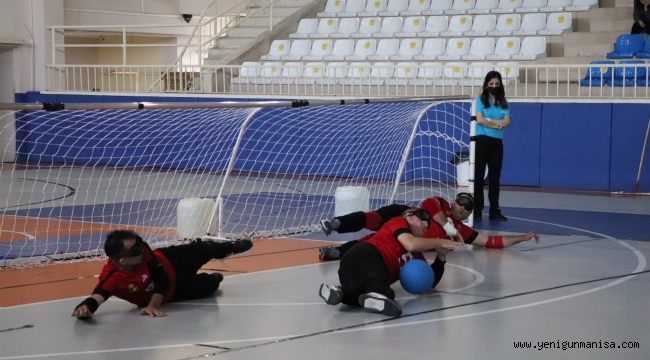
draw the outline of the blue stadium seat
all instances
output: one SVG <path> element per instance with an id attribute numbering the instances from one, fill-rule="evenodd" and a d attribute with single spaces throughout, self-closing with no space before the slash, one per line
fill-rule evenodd
<path id="1" fill-rule="evenodd" d="M 635 56 L 637 58 L 643 58 L 645 59 L 650 58 L 650 37 L 649 35 L 646 39 L 645 44 L 642 50 L 641 51 L 636 53 Z"/>
<path id="2" fill-rule="evenodd" d="M 618 35 L 616 42 L 614 46 L 614 51 L 607 54 L 607 59 L 627 59 L 634 58 L 635 54 L 642 51 L 644 43 L 643 36 L 644 35 L 638 34 L 631 35 L 629 34 Z"/>
<path id="3" fill-rule="evenodd" d="M 631 87 L 635 85 L 637 79 L 645 79 L 646 69 L 645 67 L 638 67 L 618 67 L 614 68 L 613 84 L 611 76 L 606 79 L 607 84 L 611 86 L 620 87 L 624 86 L 627 87 Z M 630 64 L 634 65 L 639 64 L 645 64 L 644 60 L 623 60 L 618 64 Z"/>
<path id="4" fill-rule="evenodd" d="M 612 67 L 608 65 L 614 64 L 615 62 L 611 60 L 597 60 L 590 63 L 591 67 L 587 71 L 586 75 L 580 82 L 580 86 L 589 87 L 599 87 L 607 84 L 607 78 L 611 78 Z"/>

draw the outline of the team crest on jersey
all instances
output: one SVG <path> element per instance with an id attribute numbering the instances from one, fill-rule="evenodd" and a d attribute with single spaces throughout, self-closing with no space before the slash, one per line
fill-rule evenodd
<path id="1" fill-rule="evenodd" d="M 128 287 L 129 292 L 134 293 L 138 291 L 138 289 L 137 285 L 136 285 L 132 283 L 130 283 Z"/>

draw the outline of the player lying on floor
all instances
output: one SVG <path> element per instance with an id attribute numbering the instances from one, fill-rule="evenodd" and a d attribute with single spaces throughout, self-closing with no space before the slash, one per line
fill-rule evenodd
<path id="1" fill-rule="evenodd" d="M 441 197 L 433 197 L 425 199 L 420 206 L 431 214 L 433 220 L 444 229 L 444 235 L 437 234 L 427 234 L 426 237 L 446 237 L 459 242 L 491 248 L 504 248 L 532 239 L 539 240 L 539 236 L 530 230 L 527 234 L 506 236 L 481 234 L 462 222 L 469 217 L 473 210 L 473 195 L 461 191 L 456 197 L 454 202 L 450 204 Z M 334 231 L 341 233 L 356 232 L 365 229 L 376 231 L 382 224 L 397 216 L 410 207 L 400 204 L 392 204 L 369 212 L 356 212 L 326 220 L 322 220 L 320 224 L 324 233 L 328 235 Z M 319 248 L 319 258 L 324 261 L 340 259 L 343 253 L 358 242 L 354 240 L 338 246 L 323 246 Z"/>
<path id="2" fill-rule="evenodd" d="M 432 265 L 434 273 L 434 282 L 432 287 L 436 286 L 444 273 L 446 253 L 463 245 L 447 239 L 423 237 L 428 227 L 440 227 L 431 221 L 429 212 L 422 209 L 412 208 L 407 210 L 400 216 L 392 218 L 382 225 L 375 233 L 365 236 L 350 247 L 342 258 L 339 267 L 340 286 L 321 284 L 319 294 L 328 305 L 335 305 L 342 303 L 352 306 L 357 306 L 392 317 L 401 316 L 401 306 L 394 300 L 395 294 L 390 285 L 399 279 L 400 267 L 411 258 L 424 259 L 422 251 L 436 251 L 436 257 Z"/>
<path id="3" fill-rule="evenodd" d="M 115 230 L 108 234 L 104 247 L 105 253 L 109 258 L 103 268 L 97 285 L 90 296 L 80 303 L 71 314 L 80 319 L 90 318 L 100 305 L 112 295 L 142 307 L 141 314 L 157 317 L 167 315 L 161 308 L 162 303 L 202 298 L 208 296 L 215 292 L 224 276 L 219 273 L 197 273 L 202 266 L 212 259 L 219 259 L 249 250 L 253 244 L 247 239 L 228 242 L 218 242 L 197 240 L 191 243 L 152 250 L 149 246 L 137 233 L 127 230 Z"/>

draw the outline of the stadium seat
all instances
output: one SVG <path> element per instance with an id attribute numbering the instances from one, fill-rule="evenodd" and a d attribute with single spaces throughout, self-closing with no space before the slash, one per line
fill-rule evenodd
<path id="1" fill-rule="evenodd" d="M 336 84 L 348 76 L 349 68 L 348 64 L 345 62 L 331 62 L 327 64 L 325 71 L 325 75 L 321 78 L 316 80 L 317 83 L 322 84 L 326 84 L 330 85 L 332 84 Z"/>
<path id="2" fill-rule="evenodd" d="M 401 32 L 396 33 L 395 36 L 400 37 L 416 37 L 418 33 L 423 33 L 425 29 L 426 24 L 426 20 L 424 16 L 412 16 L 404 19 L 404 24 Z"/>
<path id="3" fill-rule="evenodd" d="M 490 31 L 494 31 L 496 26 L 497 17 L 494 15 L 488 14 L 484 14 L 475 16 L 473 21 L 471 30 L 464 33 L 464 36 L 487 36 Z"/>
<path id="4" fill-rule="evenodd" d="M 635 54 L 635 57 L 638 58 L 643 58 L 645 59 L 650 58 L 650 36 L 648 36 L 645 41 L 643 49 Z"/>
<path id="5" fill-rule="evenodd" d="M 370 80 L 370 84 L 375 85 L 382 85 L 386 83 L 389 79 L 393 77 L 394 74 L 395 66 L 392 62 L 377 62 L 372 65 L 369 76 Z"/>
<path id="6" fill-rule="evenodd" d="M 454 37 L 462 36 L 466 31 L 470 31 L 472 26 L 472 15 L 455 15 L 450 18 L 449 23 L 448 30 L 440 33 L 441 36 L 450 37 L 456 36 Z"/>
<path id="7" fill-rule="evenodd" d="M 400 40 L 393 38 L 386 39 L 380 39 L 377 45 L 375 53 L 367 56 L 367 60 L 372 61 L 384 61 L 389 60 L 391 56 L 396 55 L 399 49 Z"/>
<path id="8" fill-rule="evenodd" d="M 337 14 L 338 17 L 355 17 L 359 13 L 364 12 L 366 5 L 366 0 L 346 0 L 346 5 L 344 11 Z"/>
<path id="9" fill-rule="evenodd" d="M 446 61 L 461 60 L 462 56 L 468 54 L 470 45 L 470 38 L 452 38 L 448 40 L 446 48 L 445 53 L 441 55 L 436 59 Z"/>
<path id="10" fill-rule="evenodd" d="M 578 11 L 587 11 L 591 9 L 592 8 L 598 7 L 598 0 L 573 0 L 571 5 L 566 7 L 565 6 L 565 11 L 569 11 L 573 12 Z"/>
<path id="11" fill-rule="evenodd" d="M 322 79 L 324 75 L 325 71 L 325 64 L 321 62 L 307 62 L 304 67 L 304 74 L 302 79 L 297 79 L 296 84 L 313 84 Z"/>
<path id="12" fill-rule="evenodd" d="M 252 82 L 257 79 L 260 75 L 261 69 L 261 64 L 258 62 L 243 62 L 239 72 L 239 76 L 232 78 L 231 82 L 239 84 L 247 84 Z"/>
<path id="13" fill-rule="evenodd" d="M 413 57 L 414 60 L 421 61 L 430 61 L 435 60 L 441 55 L 445 54 L 445 49 L 446 43 L 445 39 L 439 38 L 430 38 L 425 40 L 422 49 L 421 54 Z"/>
<path id="14" fill-rule="evenodd" d="M 475 63 L 470 63 L 467 72 L 466 77 L 460 80 L 460 85 L 467 86 L 482 86 L 486 75 L 488 72 L 494 70 L 494 65 L 490 63 L 480 62 L 473 62 Z"/>
<path id="15" fill-rule="evenodd" d="M 486 57 L 487 60 L 510 60 L 514 54 L 519 53 L 520 49 L 520 41 L 521 41 L 519 37 L 500 37 L 497 41 L 495 47 L 494 53 Z"/>
<path id="16" fill-rule="evenodd" d="M 442 78 L 434 81 L 434 85 L 447 86 L 455 86 L 459 84 L 461 80 L 466 77 L 467 71 L 466 63 L 460 62 L 450 62 L 445 64 L 444 63 Z"/>
<path id="17" fill-rule="evenodd" d="M 344 18 L 340 19 L 338 28 L 336 32 L 328 35 L 331 38 L 348 38 L 352 36 L 352 34 L 356 34 L 359 30 L 360 22 L 359 18 L 354 17 L 352 18 Z"/>
<path id="18" fill-rule="evenodd" d="M 347 77 L 338 82 L 344 85 L 356 85 L 367 84 L 370 76 L 371 71 L 371 67 L 370 63 L 366 62 L 356 62 L 351 64 L 350 64 L 348 73 Z"/>
<path id="19" fill-rule="evenodd" d="M 560 12 L 564 11 L 565 7 L 570 6 L 572 2 L 572 0 L 548 0 L 546 6 L 541 8 L 540 7 L 540 11 L 545 12 Z"/>
<path id="20" fill-rule="evenodd" d="M 321 18 L 316 32 L 310 35 L 310 38 L 320 38 L 327 37 L 331 34 L 336 33 L 338 30 L 339 22 L 338 18 Z"/>
<path id="21" fill-rule="evenodd" d="M 282 63 L 278 62 L 266 62 L 262 64 L 260 73 L 260 77 L 257 79 L 257 83 L 265 84 L 269 84 L 278 83 L 283 71 L 282 68 Z"/>
<path id="22" fill-rule="evenodd" d="M 522 16 L 521 22 L 520 29 L 512 32 L 512 35 L 519 36 L 532 36 L 537 35 L 538 31 L 543 30 L 546 26 L 546 20 L 547 18 L 545 13 L 527 13 Z"/>
<path id="23" fill-rule="evenodd" d="M 495 30 L 488 33 L 489 36 L 509 36 L 513 34 L 513 32 L 519 30 L 521 25 L 521 14 L 503 14 L 498 17 L 497 24 Z"/>
<path id="24" fill-rule="evenodd" d="M 333 45 L 333 41 L 329 39 L 319 39 L 312 42 L 311 50 L 309 54 L 302 57 L 302 61 L 311 61 L 322 60 L 326 56 L 332 54 Z"/>
<path id="25" fill-rule="evenodd" d="M 364 11 L 358 14 L 358 16 L 366 17 L 371 16 L 378 16 L 379 13 L 386 10 L 388 0 L 368 0 Z"/>
<path id="26" fill-rule="evenodd" d="M 461 59 L 464 60 L 485 60 L 487 56 L 494 53 L 495 45 L 495 38 L 489 37 L 479 37 L 473 39 L 471 43 L 469 53 L 462 56 Z"/>
<path id="27" fill-rule="evenodd" d="M 290 50 L 291 44 L 291 40 L 274 40 L 271 44 L 270 50 L 268 54 L 261 56 L 261 60 L 279 60 L 283 56 L 288 55 Z"/>
<path id="28" fill-rule="evenodd" d="M 431 0 L 410 0 L 409 3 L 408 8 L 400 13 L 400 15 L 405 16 L 410 16 L 421 15 L 425 11 L 429 9 L 431 5 Z M 432 0 L 435 1 L 437 0 Z"/>
<path id="29" fill-rule="evenodd" d="M 447 31 L 448 27 L 448 16 L 429 16 L 426 23 L 425 30 L 422 32 L 417 34 L 418 37 L 435 37 L 439 36 L 441 32 Z"/>
<path id="30" fill-rule="evenodd" d="M 328 0 L 325 7 L 324 11 L 322 12 L 317 13 L 318 18 L 319 17 L 333 17 L 337 16 L 337 14 L 344 11 L 346 6 L 346 2 L 343 0 Z"/>
<path id="31" fill-rule="evenodd" d="M 524 37 L 521 43 L 520 50 L 519 54 L 515 54 L 512 56 L 512 60 L 535 60 L 538 58 L 546 56 L 546 37 L 534 36 L 536 37 Z"/>
<path id="32" fill-rule="evenodd" d="M 611 78 L 612 70 L 611 64 L 612 66 L 615 62 L 611 60 L 597 60 L 595 61 L 591 61 L 590 66 L 587 70 L 585 77 L 580 81 L 580 86 L 585 87 L 598 87 L 603 86 L 607 84 L 607 79 Z"/>
<path id="33" fill-rule="evenodd" d="M 407 61 L 412 60 L 414 56 L 420 55 L 422 50 L 422 39 L 416 38 L 409 39 L 403 39 L 400 44 L 397 54 L 390 57 L 390 60 L 397 61 Z"/>
<path id="34" fill-rule="evenodd" d="M 292 41 L 290 50 L 287 55 L 280 56 L 280 59 L 284 61 L 293 61 L 300 60 L 304 56 L 309 55 L 311 48 L 311 40 L 301 39 L 297 39 Z"/>
<path id="35" fill-rule="evenodd" d="M 355 44 L 354 40 L 350 39 L 341 39 L 335 41 L 332 50 L 331 54 L 323 57 L 323 61 L 341 61 L 345 60 L 345 57 L 353 54 L 354 50 Z"/>
<path id="36" fill-rule="evenodd" d="M 373 37 L 392 37 L 396 34 L 402 31 L 403 25 L 403 21 L 401 17 L 387 17 L 383 19 L 381 29 L 379 32 L 373 34 Z"/>
<path id="37" fill-rule="evenodd" d="M 379 12 L 378 16 L 391 17 L 395 17 L 400 15 L 400 12 L 404 11 L 408 9 L 408 0 L 388 0 L 388 3 L 386 7 L 386 10 Z"/>
<path id="38" fill-rule="evenodd" d="M 614 51 L 607 54 L 607 59 L 626 59 L 633 58 L 635 54 L 643 50 L 644 42 L 643 35 L 639 34 L 623 34 L 618 36 L 616 42 L 614 46 Z"/>
<path id="39" fill-rule="evenodd" d="M 499 1 L 497 0 L 477 0 L 473 9 L 470 9 L 466 12 L 469 14 L 489 14 L 492 10 L 497 8 L 498 6 Z"/>
<path id="40" fill-rule="evenodd" d="M 635 85 L 638 79 L 644 79 L 646 76 L 646 70 L 645 61 L 641 60 L 623 60 L 618 64 L 623 65 L 634 65 L 636 66 L 617 67 L 613 69 L 614 73 L 613 82 L 611 76 L 605 79 L 608 85 L 618 87 L 631 87 Z M 638 65 L 645 65 L 643 66 L 637 66 Z"/>
<path id="41" fill-rule="evenodd" d="M 516 9 L 515 8 L 515 12 L 522 12 L 526 13 L 530 12 L 532 13 L 540 11 L 540 9 L 547 6 L 547 0 L 523 0 L 522 5 Z"/>
<path id="42" fill-rule="evenodd" d="M 361 20 L 359 28 L 359 32 L 356 34 L 351 34 L 351 37 L 356 38 L 365 38 L 372 37 L 373 34 L 379 32 L 381 28 L 381 21 L 379 17 L 366 17 Z"/>
<path id="43" fill-rule="evenodd" d="M 304 75 L 304 64 L 301 62 L 290 62 L 284 64 L 282 70 L 281 77 L 277 83 L 282 84 L 295 84 L 297 79 L 302 79 Z"/>
<path id="44" fill-rule="evenodd" d="M 345 57 L 345 60 L 350 61 L 366 61 L 367 57 L 375 54 L 377 46 L 377 39 L 361 39 L 356 42 L 354 52 L 353 54 Z"/>
<path id="45" fill-rule="evenodd" d="M 431 5 L 428 10 L 423 11 L 421 15 L 441 15 L 445 14 L 446 11 L 450 10 L 453 4 L 453 0 L 434 0 L 436 1 L 431 1 Z"/>
<path id="46" fill-rule="evenodd" d="M 451 9 L 445 11 L 445 14 L 452 15 L 466 14 L 469 10 L 475 8 L 475 5 L 476 1 L 474 0 L 454 0 Z"/>
<path id="47" fill-rule="evenodd" d="M 439 63 L 429 62 L 425 62 L 420 64 L 416 78 L 413 84 L 420 85 L 433 85 L 435 81 L 442 78 L 443 74 L 443 65 Z"/>
<path id="48" fill-rule="evenodd" d="M 300 20 L 297 28 L 296 32 L 289 35 L 289 38 L 308 38 L 310 34 L 312 34 L 316 32 L 318 28 L 319 20 L 315 18 L 306 18 Z"/>
<path id="49" fill-rule="evenodd" d="M 512 13 L 522 6 L 522 0 L 500 0 L 499 3 L 498 7 L 491 12 L 495 13 Z"/>
<path id="50" fill-rule="evenodd" d="M 559 35 L 566 31 L 571 30 L 572 26 L 572 16 L 570 12 L 563 12 L 561 13 L 552 13 L 548 14 L 546 22 L 546 27 L 538 32 L 539 35 Z"/>
<path id="51" fill-rule="evenodd" d="M 418 65 L 413 62 L 400 62 L 395 65 L 393 78 L 389 79 L 386 83 L 390 85 L 408 85 L 414 83 L 418 70 Z"/>
<path id="52" fill-rule="evenodd" d="M 500 62 L 496 64 L 496 70 L 502 75 L 502 79 L 504 86 L 508 86 L 511 82 L 516 82 L 519 74 L 518 63 L 508 62 Z"/>

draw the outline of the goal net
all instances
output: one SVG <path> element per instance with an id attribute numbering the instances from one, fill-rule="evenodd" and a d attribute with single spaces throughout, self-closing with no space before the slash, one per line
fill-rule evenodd
<path id="1" fill-rule="evenodd" d="M 457 190 L 455 157 L 469 151 L 470 103 L 463 99 L 429 99 L 401 101 L 310 101 L 308 106 L 292 107 L 297 102 L 250 103 L 200 107 L 155 106 L 136 109 L 102 109 L 65 106 L 66 111 L 24 110 L 2 112 L 0 132 L 15 131 L 15 141 L 5 141 L 5 161 L 0 172 L 0 265 L 20 264 L 101 256 L 106 232 L 120 228 L 128 228 L 139 232 L 153 246 L 161 246 L 180 240 L 176 230 L 179 201 L 189 198 L 211 199 L 214 203 L 207 226 L 196 231 L 228 238 L 289 236 L 317 231 L 318 220 L 334 215 L 336 190 L 346 186 L 356 186 L 368 189 L 370 209 L 396 202 L 417 205 L 422 199 L 435 195 L 452 198 Z M 6 161 L 7 152 L 14 152 L 14 161 Z"/>

